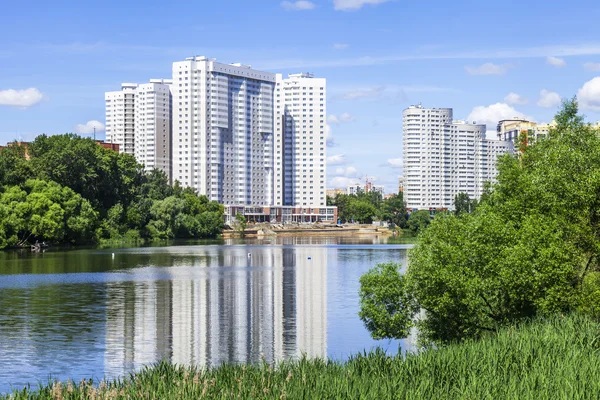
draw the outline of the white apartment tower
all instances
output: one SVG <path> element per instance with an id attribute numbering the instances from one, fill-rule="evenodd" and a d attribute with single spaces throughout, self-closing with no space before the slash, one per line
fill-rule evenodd
<path id="1" fill-rule="evenodd" d="M 275 74 L 255 70 L 248 66 L 240 64 L 223 64 L 204 57 L 196 56 L 173 64 L 173 139 L 172 144 L 173 180 L 177 180 L 184 186 L 191 186 L 212 200 L 231 205 L 272 205 L 274 196 L 273 177 L 273 99 L 275 85 Z"/>
<path id="2" fill-rule="evenodd" d="M 157 168 L 163 170 L 167 176 L 171 179 L 171 93 L 171 80 L 163 79 L 151 79 L 149 83 L 139 84 L 136 90 L 135 103 L 134 136 L 135 140 L 134 147 L 134 153 L 137 161 L 145 166 L 147 171 Z"/>
<path id="3" fill-rule="evenodd" d="M 144 165 L 146 171 L 156 168 L 163 170 L 170 179 L 171 175 L 171 131 L 172 127 L 171 108 L 171 80 L 163 79 L 151 79 L 149 83 L 140 84 L 132 83 L 122 83 L 121 91 L 105 92 L 106 112 L 106 142 L 119 144 L 120 152 L 134 155 L 137 161 Z"/>
<path id="4" fill-rule="evenodd" d="M 134 130 L 135 108 L 135 97 L 137 86 L 135 83 L 122 83 L 120 91 L 105 92 L 105 97 L 106 110 L 105 119 L 105 134 L 107 142 L 119 144 L 119 152 L 134 155 Z"/>
<path id="5" fill-rule="evenodd" d="M 405 200 L 409 209 L 435 209 L 439 208 L 454 209 L 454 197 L 461 192 L 465 192 L 472 198 L 480 199 L 486 181 L 494 181 L 497 173 L 495 165 L 498 156 L 512 150 L 512 144 L 508 141 L 490 140 L 486 138 L 486 126 L 462 121 L 453 121 L 453 113 L 451 108 L 424 108 L 419 105 L 403 110 L 403 165 L 406 182 L 404 189 Z"/>
<path id="6" fill-rule="evenodd" d="M 274 114 L 275 142 L 275 193 L 274 204 L 313 207 L 321 207 L 326 205 L 326 141 L 325 137 L 326 115 L 326 78 L 315 78 L 312 74 L 304 73 L 290 75 L 285 79 L 278 73 L 275 91 L 275 110 Z"/>

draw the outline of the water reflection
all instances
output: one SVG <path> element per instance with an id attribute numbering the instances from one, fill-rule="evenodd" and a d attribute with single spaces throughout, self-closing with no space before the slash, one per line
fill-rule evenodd
<path id="1" fill-rule="evenodd" d="M 107 283 L 105 374 L 112 376 L 119 375 L 159 359 L 166 359 L 174 363 L 203 365 L 224 362 L 251 362 L 263 357 L 270 362 L 299 355 L 303 352 L 312 357 L 327 357 L 327 304 L 326 248 L 265 247 L 235 247 L 227 250 L 206 248 L 197 250 L 194 262 L 169 270 L 167 274 L 142 282 L 125 281 Z"/>
<path id="2" fill-rule="evenodd" d="M 180 364 L 212 365 L 224 362 L 257 362 L 263 357 L 269 362 L 306 354 L 311 357 L 343 358 L 376 345 L 382 345 L 392 352 L 397 351 L 399 342 L 376 342 L 371 339 L 358 318 L 358 279 L 364 272 L 378 262 L 405 261 L 407 246 L 378 246 L 359 244 L 369 240 L 364 238 L 291 237 L 274 239 L 219 242 L 215 245 L 156 247 L 125 249 L 96 249 L 50 252 L 43 254 L 0 253 L 0 393 L 28 383 L 44 381 L 51 375 L 60 379 L 111 378 L 124 375 L 145 365 L 163 359 Z"/>

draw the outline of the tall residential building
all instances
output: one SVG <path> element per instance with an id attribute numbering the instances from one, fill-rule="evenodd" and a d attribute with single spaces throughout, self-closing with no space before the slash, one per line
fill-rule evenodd
<path id="1" fill-rule="evenodd" d="M 435 209 L 440 208 L 453 209 L 455 196 L 461 192 L 465 192 L 472 198 L 480 198 L 486 181 L 494 181 L 497 173 L 495 166 L 497 157 L 503 153 L 512 151 L 512 143 L 508 141 L 490 140 L 486 138 L 486 126 L 459 121 L 453 121 L 453 113 L 451 108 L 425 108 L 419 105 L 403 110 L 403 169 L 406 182 L 404 193 L 407 207 L 413 209 Z"/>
<path id="2" fill-rule="evenodd" d="M 277 75 L 275 91 L 274 128 L 275 132 L 274 177 L 275 194 L 274 205 L 289 205 L 311 207 L 321 207 L 326 205 L 326 140 L 325 136 L 326 116 L 326 78 L 316 78 L 310 73 L 299 73 L 283 78 L 281 74 Z"/>
<path id="3" fill-rule="evenodd" d="M 144 165 L 146 170 L 157 168 L 163 170 L 171 180 L 171 100 L 171 79 L 151 79 L 149 83 L 139 84 L 136 89 L 135 104 L 134 135 L 134 153 L 138 162 Z"/>
<path id="4" fill-rule="evenodd" d="M 243 64 L 223 64 L 205 57 L 195 56 L 173 64 L 173 140 L 172 144 L 173 180 L 177 180 L 184 186 L 193 187 L 213 200 L 227 204 L 269 205 L 273 203 L 274 194 L 273 183 L 273 97 L 275 85 L 275 74 L 259 71 Z"/>
<path id="5" fill-rule="evenodd" d="M 120 145 L 118 151 L 136 156 L 137 161 L 145 166 L 146 171 L 157 167 L 164 171 L 170 179 L 171 173 L 171 90 L 171 81 L 166 79 L 151 79 L 149 83 L 140 84 L 132 83 L 123 83 L 120 91 L 105 92 L 106 114 L 106 142 Z"/>
<path id="6" fill-rule="evenodd" d="M 137 86 L 135 83 L 122 83 L 120 91 L 105 92 L 105 97 L 106 110 L 105 119 L 105 134 L 107 142 L 119 145 L 119 152 L 134 155 L 134 130 L 135 108 L 135 97 Z"/>

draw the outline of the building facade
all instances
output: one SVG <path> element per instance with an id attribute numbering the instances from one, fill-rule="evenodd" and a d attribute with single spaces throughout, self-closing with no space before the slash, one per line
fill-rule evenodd
<path id="1" fill-rule="evenodd" d="M 134 118 L 134 154 L 138 162 L 144 165 L 147 171 L 157 168 L 162 170 L 171 180 L 171 131 L 172 127 L 171 112 L 172 101 L 171 90 L 171 79 L 151 79 L 149 83 L 139 84 L 136 88 Z"/>
<path id="2" fill-rule="evenodd" d="M 462 121 L 453 121 L 453 113 L 451 108 L 425 108 L 419 105 L 409 107 L 403 111 L 403 165 L 405 182 L 404 191 L 405 200 L 409 209 L 454 209 L 454 197 L 461 192 L 467 193 L 469 197 L 479 199 L 484 189 L 485 182 L 493 182 L 496 176 L 496 160 L 499 155 L 512 151 L 512 142 L 508 141 L 490 140 L 486 138 L 486 126 Z"/>
<path id="3" fill-rule="evenodd" d="M 281 74 L 277 75 L 275 91 L 274 125 L 275 135 L 275 169 L 274 183 L 275 189 L 274 205 L 309 207 L 321 207 L 326 205 L 326 140 L 325 136 L 326 116 L 326 80 L 308 73 L 290 74 L 285 80 Z"/>
<path id="4" fill-rule="evenodd" d="M 275 83 L 275 74 L 255 70 L 248 66 L 240 64 L 222 64 L 213 59 L 197 56 L 173 64 L 173 144 L 172 148 L 173 178 L 183 185 L 192 187 L 212 200 L 225 204 L 245 205 L 272 205 L 273 193 L 273 98 Z"/>
<path id="5" fill-rule="evenodd" d="M 521 145 L 520 140 L 522 132 L 524 135 L 525 133 L 523 145 L 528 145 L 539 139 L 547 138 L 549 134 L 549 130 L 557 125 L 553 122 L 549 124 L 545 123 L 538 124 L 538 123 L 524 119 L 516 118 L 512 119 L 499 121 L 497 128 L 497 132 L 498 140 L 503 141 L 510 141 L 515 149 L 519 149 Z"/>
<path id="6" fill-rule="evenodd" d="M 120 91 L 105 92 L 105 124 L 106 142 L 117 145 L 120 152 L 135 156 L 136 160 L 143 165 L 147 171 L 157 168 L 163 170 L 167 176 L 171 179 L 171 134 L 172 128 L 171 97 L 171 80 L 165 79 L 151 79 L 149 83 L 140 84 L 134 83 L 122 83 Z"/>
<path id="7" fill-rule="evenodd" d="M 119 152 L 134 155 L 135 150 L 134 143 L 135 99 L 137 84 L 133 83 L 122 83 L 120 91 L 105 92 L 105 142 L 119 144 Z"/>

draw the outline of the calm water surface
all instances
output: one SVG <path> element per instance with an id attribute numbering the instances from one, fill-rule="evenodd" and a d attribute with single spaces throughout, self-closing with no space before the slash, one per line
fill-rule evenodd
<path id="1" fill-rule="evenodd" d="M 162 359 L 180 364 L 213 365 L 223 362 L 256 362 L 262 357 L 271 362 L 304 354 L 313 357 L 343 359 L 362 350 L 380 346 L 392 353 L 410 345 L 401 341 L 373 341 L 358 318 L 358 292 L 360 276 L 377 263 L 391 261 L 406 263 L 408 245 L 385 245 L 381 239 L 304 237 L 249 241 L 229 240 L 207 245 L 54 251 L 38 254 L 26 252 L 0 252 L 0 393 L 31 383 L 46 382 L 49 376 L 59 379 L 115 378 Z"/>

